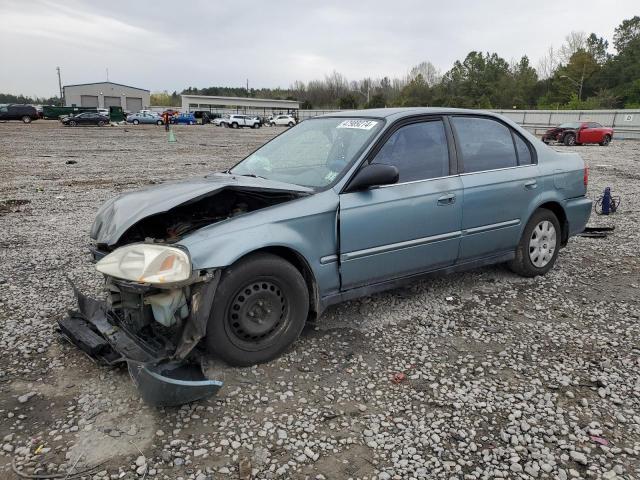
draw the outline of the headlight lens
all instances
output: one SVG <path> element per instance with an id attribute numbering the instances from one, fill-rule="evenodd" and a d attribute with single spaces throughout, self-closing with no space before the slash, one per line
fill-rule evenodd
<path id="1" fill-rule="evenodd" d="M 134 244 L 119 248 L 103 258 L 96 265 L 96 269 L 103 274 L 117 278 L 143 283 L 160 284 L 180 282 L 189 279 L 191 272 L 191 264 L 188 254 L 182 249 L 162 245 L 146 244 Z"/>

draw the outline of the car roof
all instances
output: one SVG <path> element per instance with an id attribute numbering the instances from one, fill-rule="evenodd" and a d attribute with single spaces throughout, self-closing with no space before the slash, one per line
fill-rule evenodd
<path id="1" fill-rule="evenodd" d="M 361 117 L 382 118 L 395 120 L 400 118 L 424 114 L 484 114 L 494 116 L 499 116 L 491 112 L 482 110 L 461 109 L 457 108 L 435 107 L 406 107 L 402 108 L 382 108 L 344 111 L 329 113 L 320 117 Z"/>

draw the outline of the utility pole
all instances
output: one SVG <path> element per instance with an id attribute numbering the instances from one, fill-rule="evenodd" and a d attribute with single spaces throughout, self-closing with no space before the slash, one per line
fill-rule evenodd
<path id="1" fill-rule="evenodd" d="M 247 97 L 249 97 L 249 81 L 250 80 L 246 79 L 246 83 Z"/>
<path id="2" fill-rule="evenodd" d="M 64 106 L 64 99 L 63 90 L 61 82 L 61 75 L 60 68 L 58 65 L 56 68 L 58 77 L 59 89 L 60 94 L 60 98 L 61 106 Z"/>
<path id="3" fill-rule="evenodd" d="M 106 69 L 106 80 L 108 83 L 109 79 L 109 75 L 108 66 Z"/>

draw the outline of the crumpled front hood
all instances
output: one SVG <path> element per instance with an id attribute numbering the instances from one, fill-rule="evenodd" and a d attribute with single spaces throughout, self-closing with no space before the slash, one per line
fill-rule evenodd
<path id="1" fill-rule="evenodd" d="M 146 217 L 167 211 L 177 206 L 198 200 L 203 197 L 229 187 L 241 187 L 249 190 L 288 191 L 307 193 L 313 193 L 312 189 L 296 185 L 257 178 L 221 173 L 215 173 L 208 176 L 157 185 L 121 194 L 105 202 L 98 211 L 90 232 L 91 238 L 99 244 L 112 245 L 132 226 Z"/>

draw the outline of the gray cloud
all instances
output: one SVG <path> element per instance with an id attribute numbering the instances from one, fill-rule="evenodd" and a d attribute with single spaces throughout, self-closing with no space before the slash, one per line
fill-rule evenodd
<path id="1" fill-rule="evenodd" d="M 156 90 L 180 90 L 188 86 L 243 85 L 247 77 L 253 87 L 288 87 L 293 81 L 320 78 L 335 69 L 353 80 L 369 76 L 401 76 L 413 65 L 427 59 L 444 71 L 472 50 L 495 51 L 508 60 L 528 54 L 534 65 L 551 44 L 559 46 L 571 30 L 594 32 L 611 40 L 614 28 L 623 20 L 637 14 L 637 0 L 619 0 L 613 8 L 602 8 L 602 2 L 592 1 L 562 3 L 557 1 L 517 2 L 510 0 L 465 1 L 371 0 L 365 2 L 276 0 L 272 1 L 245 0 L 241 2 L 111 1 L 0 0 L 0 91 L 33 95 L 51 95 L 57 92 L 56 65 L 61 66 L 64 84 L 103 81 L 108 67 L 110 80 Z"/>

